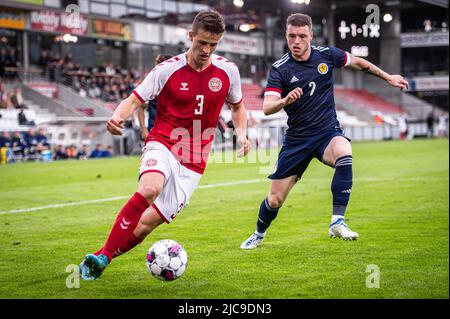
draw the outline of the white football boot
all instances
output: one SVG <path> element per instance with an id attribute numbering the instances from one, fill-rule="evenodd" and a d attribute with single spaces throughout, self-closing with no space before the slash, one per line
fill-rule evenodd
<path id="1" fill-rule="evenodd" d="M 359 235 L 355 232 L 349 229 L 349 228 L 346 224 L 344 218 L 339 218 L 337 221 L 330 225 L 329 229 L 329 233 L 330 237 L 335 238 L 337 237 L 346 240 L 355 240 L 357 239 Z"/>
<path id="2" fill-rule="evenodd" d="M 261 236 L 255 233 L 253 233 L 248 239 L 241 244 L 240 248 L 243 249 L 253 249 L 255 248 L 264 240 L 265 236 Z"/>

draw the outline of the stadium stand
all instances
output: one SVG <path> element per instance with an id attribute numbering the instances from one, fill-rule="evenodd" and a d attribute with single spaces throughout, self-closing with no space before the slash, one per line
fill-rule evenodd
<path id="1" fill-rule="evenodd" d="M 406 111 L 403 107 L 389 102 L 378 96 L 366 90 L 362 89 L 355 89 L 343 88 L 335 87 L 335 96 L 341 99 L 346 101 L 348 103 L 360 108 L 369 113 L 378 112 L 385 114 L 397 114 L 402 113 Z"/>
<path id="2" fill-rule="evenodd" d="M 263 97 L 262 99 L 263 93 L 263 89 L 258 85 L 249 81 L 247 82 L 243 81 L 242 86 L 243 98 L 245 102 L 246 109 L 251 111 L 255 110 L 259 110 L 258 111 L 262 109 Z"/>

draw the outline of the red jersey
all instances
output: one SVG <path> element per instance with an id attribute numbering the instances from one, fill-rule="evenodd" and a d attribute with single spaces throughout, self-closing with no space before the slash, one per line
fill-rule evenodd
<path id="1" fill-rule="evenodd" d="M 235 64 L 224 58 L 216 55 L 212 55 L 212 63 L 205 69 L 201 71 L 196 71 L 187 63 L 186 54 L 183 53 L 159 64 L 146 76 L 144 80 L 133 92 L 142 103 L 157 97 L 157 114 L 154 126 L 147 136 L 146 141 L 158 141 L 166 146 L 184 166 L 202 175 L 205 169 L 219 115 L 225 102 L 232 104 L 239 104 L 242 100 L 241 82 L 238 68 Z"/>

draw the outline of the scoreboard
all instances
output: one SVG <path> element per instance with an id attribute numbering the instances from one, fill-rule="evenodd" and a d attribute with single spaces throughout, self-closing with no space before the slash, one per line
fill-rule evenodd
<path id="1" fill-rule="evenodd" d="M 335 33 L 336 47 L 340 48 L 351 53 L 356 56 L 364 58 L 375 64 L 379 64 L 380 46 L 380 21 L 374 21 L 374 19 L 370 19 L 370 24 L 367 20 L 368 14 L 363 8 L 346 12 L 340 12 L 335 14 Z"/>

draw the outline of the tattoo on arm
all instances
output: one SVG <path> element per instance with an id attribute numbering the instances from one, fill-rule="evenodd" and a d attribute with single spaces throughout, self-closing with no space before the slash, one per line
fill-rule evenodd
<path id="1" fill-rule="evenodd" d="M 370 68 L 370 66 L 367 66 L 362 68 L 362 71 L 365 73 L 371 74 L 380 78 L 384 78 L 382 77 L 382 73 L 379 69 L 375 68 Z"/>

